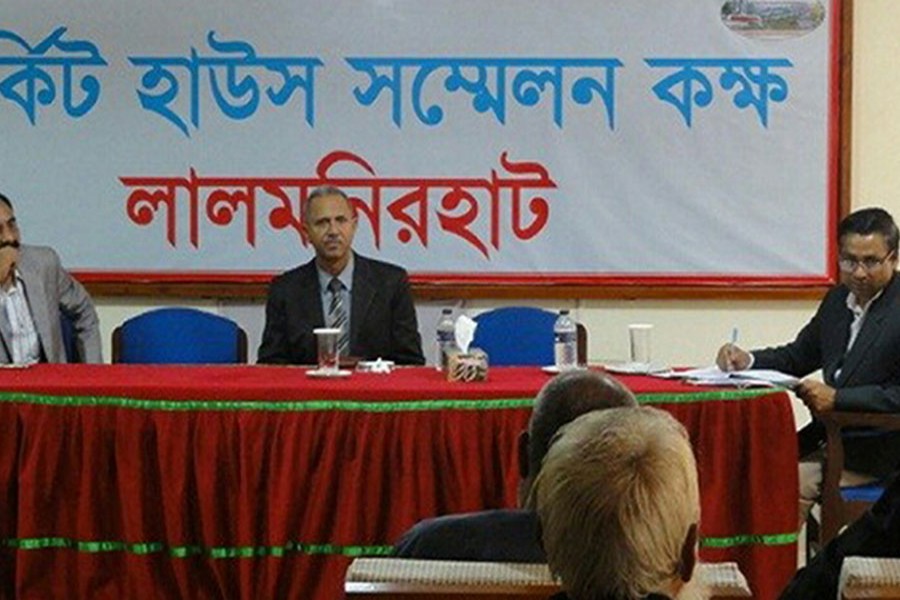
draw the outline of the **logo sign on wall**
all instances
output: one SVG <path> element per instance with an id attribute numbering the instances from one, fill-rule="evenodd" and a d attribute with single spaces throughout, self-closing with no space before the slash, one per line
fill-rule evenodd
<path id="1" fill-rule="evenodd" d="M 12 1 L 0 26 L 0 125 L 3 131 L 2 191 L 13 199 L 26 240 L 56 246 L 71 269 L 102 279 L 184 273 L 265 278 L 312 256 L 302 230 L 303 201 L 316 186 L 337 185 L 350 195 L 358 215 L 357 252 L 402 264 L 418 279 L 500 282 L 772 281 L 815 284 L 830 281 L 836 194 L 832 172 L 837 8 L 823 0 L 646 0 L 623 9 L 617 1 L 441 0 L 426 3 L 361 1 L 192 4 L 189 8 L 173 0 L 99 2 L 90 15 L 65 2 Z"/>

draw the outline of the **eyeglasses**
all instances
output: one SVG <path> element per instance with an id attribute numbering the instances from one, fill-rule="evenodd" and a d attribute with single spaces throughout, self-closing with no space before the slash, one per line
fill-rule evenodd
<path id="1" fill-rule="evenodd" d="M 862 267 L 865 271 L 870 272 L 874 270 L 880 266 L 892 256 L 894 252 L 890 252 L 882 258 L 867 257 L 860 259 L 845 257 L 840 257 L 838 263 L 840 270 L 846 273 L 852 273 L 858 267 Z"/>

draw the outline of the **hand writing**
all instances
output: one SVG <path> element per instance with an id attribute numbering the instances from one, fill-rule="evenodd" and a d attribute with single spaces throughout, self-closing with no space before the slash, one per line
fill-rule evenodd
<path id="1" fill-rule="evenodd" d="M 751 360 L 750 354 L 734 344 L 727 343 L 720 348 L 717 355 L 716 363 L 722 371 L 727 371 L 742 370 L 749 367 Z"/>

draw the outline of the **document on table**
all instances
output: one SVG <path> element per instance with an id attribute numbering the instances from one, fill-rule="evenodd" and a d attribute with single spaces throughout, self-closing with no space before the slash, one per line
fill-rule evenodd
<path id="1" fill-rule="evenodd" d="M 716 366 L 671 372 L 665 376 L 682 378 L 693 384 L 699 385 L 745 387 L 783 387 L 792 389 L 798 385 L 800 380 L 793 376 L 776 370 L 760 369 L 754 369 L 734 371 L 722 371 Z"/>

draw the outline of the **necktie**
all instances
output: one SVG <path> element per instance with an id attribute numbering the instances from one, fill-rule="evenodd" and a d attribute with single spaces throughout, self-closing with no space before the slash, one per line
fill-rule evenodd
<path id="1" fill-rule="evenodd" d="M 329 326 L 333 328 L 338 328 L 342 330 L 338 340 L 338 351 L 340 356 L 347 356 L 349 344 L 348 317 L 347 310 L 344 303 L 342 290 L 344 286 L 338 278 L 334 277 L 329 283 L 328 288 L 331 294 L 331 300 L 328 313 Z"/>

